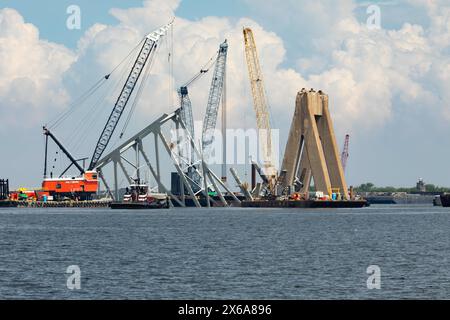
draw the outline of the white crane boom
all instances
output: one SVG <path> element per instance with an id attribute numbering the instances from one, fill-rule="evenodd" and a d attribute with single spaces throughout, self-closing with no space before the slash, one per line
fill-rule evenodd
<path id="1" fill-rule="evenodd" d="M 228 45 L 226 39 L 220 46 L 217 58 L 214 72 L 211 84 L 207 107 L 202 133 L 202 148 L 205 160 L 207 159 L 210 153 L 212 144 L 214 140 L 214 131 L 216 126 L 218 111 L 223 92 L 226 68 L 226 64 Z"/>
<path id="2" fill-rule="evenodd" d="M 145 38 L 138 56 L 135 61 L 131 70 L 114 106 L 112 111 L 98 140 L 89 166 L 89 170 L 95 169 L 97 163 L 100 159 L 107 146 L 108 145 L 126 106 L 131 96 L 143 70 L 150 56 L 155 53 L 157 44 L 160 38 L 165 35 L 170 28 L 173 22 L 173 21 L 168 24 L 149 34 Z"/>

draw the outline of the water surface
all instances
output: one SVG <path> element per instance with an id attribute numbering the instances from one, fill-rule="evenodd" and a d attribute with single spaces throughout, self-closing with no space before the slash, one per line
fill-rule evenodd
<path id="1" fill-rule="evenodd" d="M 333 299 L 450 298 L 450 209 L 430 206 L 375 205 L 369 208 L 355 209 L 220 209 L 176 209 L 145 211 L 113 211 L 106 209 L 0 209 L 0 298 L 36 299 L 40 298 L 59 299 L 214 299 L 218 298 L 257 299 Z M 69 265 L 78 265 L 81 270 L 81 290 L 69 290 L 66 285 L 67 277 L 66 270 Z M 381 290 L 367 290 L 368 265 L 378 265 L 381 269 Z"/>

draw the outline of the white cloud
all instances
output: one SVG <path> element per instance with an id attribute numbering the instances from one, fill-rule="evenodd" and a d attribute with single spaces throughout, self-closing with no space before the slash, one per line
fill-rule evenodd
<path id="1" fill-rule="evenodd" d="M 381 130 L 394 118 L 401 116 L 433 115 L 440 124 L 450 120 L 450 7 L 447 1 L 405 0 L 396 5 L 382 6 L 382 22 L 399 6 L 413 7 L 419 12 L 425 11 L 430 24 L 421 25 L 406 22 L 392 29 L 368 30 L 364 21 L 355 17 L 356 1 L 346 0 L 337 5 L 331 0 L 311 0 L 267 1 L 245 0 L 260 17 L 235 19 L 217 16 L 206 17 L 193 21 L 177 17 L 173 33 L 174 51 L 174 69 L 173 78 L 169 71 L 167 44 L 166 39 L 161 42 L 160 51 L 137 113 L 138 128 L 150 122 L 162 113 L 172 111 L 170 94 L 176 102 L 176 94 L 170 87 L 171 82 L 179 85 L 190 78 L 213 54 L 224 39 L 229 41 L 228 84 L 229 125 L 238 127 L 255 125 L 242 41 L 242 26 L 251 26 L 255 34 L 275 124 L 284 130 L 289 127 L 297 91 L 303 87 L 321 89 L 329 94 L 331 108 L 339 135 L 345 131 L 357 132 L 359 137 Z M 29 123 L 40 124 L 47 114 L 68 104 L 69 98 L 75 98 L 97 79 L 108 72 L 149 32 L 171 20 L 180 1 L 147 0 L 139 8 L 113 9 L 109 12 L 119 21 L 116 25 L 95 24 L 86 32 L 73 52 L 63 46 L 40 39 L 37 28 L 24 22 L 19 13 L 10 9 L 0 10 L 0 115 L 10 124 Z M 211 73 L 190 89 L 196 120 L 204 116 Z M 298 60 L 289 67 L 285 66 L 286 51 L 285 44 L 289 44 L 290 56 Z M 11 113 L 28 108 L 25 114 Z M 414 123 L 420 125 L 422 117 L 418 116 Z M 108 105 L 104 112 L 108 112 L 113 105 Z M 279 33 L 270 32 L 276 28 Z"/>
<path id="2" fill-rule="evenodd" d="M 69 98 L 68 94 L 61 81 L 63 75 L 68 69 L 75 59 L 75 55 L 63 46 L 40 39 L 38 29 L 31 24 L 25 23 L 22 17 L 17 11 L 8 8 L 0 10 L 0 117 L 8 124 L 14 124 L 22 126 L 34 125 L 47 116 L 46 114 L 65 105 Z"/>
<path id="3" fill-rule="evenodd" d="M 246 18 L 233 22 L 229 18 L 215 17 L 206 17 L 196 21 L 176 18 L 173 32 L 174 54 L 173 79 L 169 71 L 169 64 L 167 58 L 167 39 L 171 39 L 170 33 L 161 42 L 158 56 L 153 67 L 152 76 L 141 99 L 142 103 L 138 111 L 142 125 L 148 123 L 164 112 L 172 111 L 174 107 L 170 105 L 170 93 L 176 103 L 176 91 L 169 88 L 170 83 L 180 85 L 196 73 L 216 52 L 220 43 L 227 39 L 229 46 L 227 65 L 227 85 L 230 126 L 254 126 L 254 121 L 247 69 L 244 59 L 242 26 L 251 26 L 254 31 L 272 105 L 275 115 L 277 109 L 283 111 L 283 120 L 288 119 L 288 114 L 292 113 L 296 92 L 306 82 L 293 70 L 280 67 L 286 53 L 282 41 L 276 34 L 265 30 L 255 22 Z M 79 42 L 78 49 L 79 59 L 67 73 L 71 83 L 80 85 L 93 74 L 100 75 L 110 71 L 146 33 L 171 20 L 179 1 L 174 1 L 167 5 L 158 6 L 164 2 L 157 0 L 145 1 L 142 8 L 114 9 L 110 12 L 119 20 L 119 24 L 114 26 L 96 25 L 90 28 Z M 196 120 L 201 120 L 204 116 L 212 73 L 212 69 L 200 82 L 192 86 L 190 93 Z M 249 116 L 248 120 L 242 117 L 243 112 Z"/>
<path id="4" fill-rule="evenodd" d="M 370 30 L 366 27 L 365 20 L 358 20 L 355 15 L 356 2 L 346 0 L 343 6 L 335 6 L 329 1 L 287 1 L 278 7 L 279 10 L 272 10 L 279 2 L 269 0 L 258 4 L 255 10 L 264 18 L 280 24 L 288 23 L 291 30 L 299 30 L 302 37 L 298 41 L 309 44 L 308 48 L 298 53 L 297 67 L 309 85 L 317 89 L 322 89 L 330 95 L 330 105 L 337 127 L 346 130 L 357 130 L 360 135 L 364 132 L 382 129 L 385 124 L 400 114 L 407 116 L 410 110 L 418 109 L 425 113 L 429 110 L 436 115 L 436 120 L 442 115 L 449 115 L 450 102 L 447 88 L 450 84 L 446 71 L 449 67 L 450 23 L 450 7 L 447 1 L 400 1 L 404 7 L 415 6 L 417 11 L 425 9 L 430 21 L 429 25 L 423 26 L 405 22 L 401 28 L 390 30 Z M 393 6 L 380 3 L 382 20 L 390 15 Z M 248 3 L 255 5 L 256 0 L 247 0 Z"/>
<path id="5" fill-rule="evenodd" d="M 313 48 L 314 56 L 306 57 L 299 53 L 300 72 L 282 67 L 286 52 L 281 38 L 250 19 L 242 19 L 236 22 L 220 17 L 206 17 L 196 21 L 177 18 L 173 36 L 175 57 L 173 80 L 163 51 L 153 69 L 153 75 L 143 100 L 152 101 L 152 107 L 139 111 L 152 116 L 167 111 L 170 93 L 168 83 L 179 84 L 188 79 L 217 49 L 219 43 L 227 38 L 230 44 L 228 64 L 228 102 L 236 125 L 242 124 L 241 110 L 246 110 L 251 103 L 242 45 L 242 26 L 248 25 L 253 27 L 264 71 L 270 103 L 275 114 L 293 104 L 295 93 L 301 87 L 321 88 L 330 94 L 331 106 L 338 125 L 350 128 L 357 124 L 363 128 L 377 128 L 390 119 L 398 104 L 438 104 L 442 113 L 447 114 L 448 95 L 445 89 L 449 81 L 446 71 L 450 67 L 444 51 L 450 44 L 449 7 L 432 1 L 413 1 L 413 5 L 425 7 L 431 20 L 429 29 L 406 23 L 398 30 L 370 30 L 353 16 L 353 12 L 357 6 L 353 1 L 347 0 L 335 9 L 333 1 L 287 1 L 275 6 L 272 0 L 258 5 L 256 10 L 270 15 L 280 22 L 298 30 L 307 30 L 298 41 L 309 43 Z M 86 79 L 108 73 L 145 34 L 170 20 L 181 1 L 146 0 L 141 8 L 111 9 L 110 13 L 120 21 L 115 26 L 97 24 L 91 27 L 80 40 L 75 53 L 59 45 L 39 39 L 38 31 L 33 25 L 25 23 L 17 11 L 6 9 L 1 11 L 1 58 L 0 91 L 4 105 L 21 108 L 27 104 L 39 114 L 44 108 L 59 107 L 67 103 L 69 90 L 73 98 L 87 85 Z M 209 80 L 204 80 L 191 90 L 197 118 L 201 118 L 206 102 Z M 287 112 L 281 121 L 288 121 L 291 112 Z M 254 5 L 253 0 L 246 0 L 248 4 Z"/>

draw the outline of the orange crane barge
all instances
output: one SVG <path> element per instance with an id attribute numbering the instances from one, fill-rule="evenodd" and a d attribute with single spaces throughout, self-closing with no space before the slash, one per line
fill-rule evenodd
<path id="1" fill-rule="evenodd" d="M 148 61 L 151 60 L 156 51 L 157 43 L 162 36 L 166 34 L 173 22 L 173 19 L 170 23 L 147 35 L 141 42 L 141 47 L 132 67 L 117 99 L 95 147 L 88 169 L 86 170 L 77 162 L 88 159 L 86 158 L 76 160 L 47 127 L 43 127 L 46 138 L 45 149 L 45 155 L 44 178 L 42 185 L 43 191 L 48 192 L 51 197 L 55 200 L 63 200 L 66 198 L 77 200 L 91 200 L 93 195 L 98 191 L 98 177 L 100 173 L 96 170 L 97 164 L 108 145 L 122 115 L 130 99 L 140 77 Z M 47 163 L 48 143 L 50 137 L 59 148 L 67 157 L 70 161 L 70 165 L 64 170 L 60 176 L 55 178 L 52 173 L 48 177 L 47 172 Z M 64 175 L 72 166 L 76 167 L 80 173 L 78 176 L 73 176 L 65 177 Z M 108 80 L 113 71 L 104 77 L 104 80 Z"/>
<path id="2" fill-rule="evenodd" d="M 73 157 L 69 152 L 59 141 L 50 130 L 43 126 L 44 134 L 46 137 L 45 157 L 44 174 L 44 179 L 42 183 L 42 189 L 47 192 L 56 200 L 66 198 L 82 200 L 90 200 L 97 191 L 98 187 L 98 175 L 96 171 L 85 171 Z M 49 136 L 53 140 L 60 149 L 67 157 L 70 161 L 70 164 L 59 177 L 53 177 L 53 175 L 47 176 L 47 160 L 48 140 Z M 80 176 L 73 176 L 65 177 L 64 174 L 74 165 L 80 172 Z"/>

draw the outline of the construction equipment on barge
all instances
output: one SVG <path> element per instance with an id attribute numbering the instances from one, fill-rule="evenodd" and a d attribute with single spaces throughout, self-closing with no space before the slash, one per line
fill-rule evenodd
<path id="1" fill-rule="evenodd" d="M 46 139 L 45 150 L 44 179 L 42 183 L 42 189 L 48 192 L 50 196 L 56 200 L 60 200 L 64 198 L 69 198 L 81 200 L 90 200 L 94 194 L 96 194 L 98 187 L 98 181 L 97 172 L 93 170 L 87 171 L 78 164 L 79 160 L 75 160 L 71 154 L 54 135 L 49 129 L 44 126 L 43 128 Z M 48 138 L 50 137 L 59 148 L 67 157 L 70 161 L 70 165 L 63 171 L 59 177 L 53 177 L 53 172 L 47 177 L 48 157 Z M 73 165 L 79 170 L 80 174 L 79 176 L 73 176 L 65 177 L 64 175 Z"/>
<path id="2" fill-rule="evenodd" d="M 273 157 L 273 148 L 268 104 L 262 74 L 252 30 L 246 27 L 243 31 L 246 57 L 263 159 L 263 163 L 252 162 L 252 188 L 248 191 L 248 186 L 240 180 L 235 170 L 230 171 L 241 189 L 242 195 L 234 194 L 224 183 L 227 174 L 222 173 L 221 180 L 211 171 L 206 163 L 214 137 L 213 132 L 216 125 L 220 102 L 225 103 L 227 42 L 220 44 L 210 90 L 200 146 L 196 146 L 194 139 L 192 108 L 188 94 L 188 86 L 208 70 L 203 69 L 192 80 L 179 88 L 180 108 L 173 112 L 162 116 L 113 150 L 104 155 L 121 117 L 142 73 L 146 75 L 156 50 L 158 40 L 168 31 L 170 24 L 145 37 L 137 57 L 97 142 L 88 167 L 81 165 L 87 158 L 76 159 L 48 128 L 44 126 L 44 134 L 46 138 L 46 156 L 43 186 L 56 201 L 67 198 L 85 200 L 81 202 L 89 204 L 101 180 L 114 202 L 112 208 L 134 208 L 178 206 L 194 206 L 201 207 L 239 205 L 247 207 L 359 207 L 367 203 L 363 200 L 357 200 L 348 192 L 342 162 L 339 157 L 328 107 L 328 96 L 322 92 L 301 90 L 298 95 L 282 166 L 279 173 Z M 47 174 L 47 151 L 49 139 L 53 141 L 70 161 L 69 165 L 58 178 Z M 185 131 L 187 136 L 186 143 L 192 150 L 188 158 L 179 149 L 179 138 L 168 139 L 163 127 L 169 124 Z M 166 158 L 171 160 L 176 172 L 172 172 L 172 190 L 164 185 L 160 165 L 159 145 L 163 147 Z M 144 166 L 150 171 L 157 187 L 153 198 L 149 186 L 141 181 L 140 170 Z M 119 201 L 119 169 L 131 186 L 123 200 Z M 113 174 L 113 188 L 110 188 L 104 173 L 110 163 Z M 142 140 L 150 136 L 155 148 L 152 153 L 146 153 L 150 144 Z M 69 169 L 75 167 L 79 172 L 78 176 L 64 176 Z M 224 107 L 222 111 L 223 131 L 225 127 L 226 115 Z M 129 165 L 136 173 L 135 178 L 128 173 Z M 314 181 L 315 192 L 310 192 L 311 181 Z M 263 182 L 256 183 L 256 172 Z M 132 154 L 135 162 L 126 156 L 127 152 Z M 54 205 L 64 205 L 65 201 L 57 201 Z M 38 201 L 38 205 L 51 206 Z M 226 162 L 224 153 L 223 171 Z M 103 78 L 108 81 L 110 74 Z"/>
<path id="3" fill-rule="evenodd" d="M 267 189 L 268 188 L 271 193 L 275 185 L 277 174 L 273 158 L 271 130 L 269 107 L 265 91 L 263 76 L 260 64 L 253 32 L 250 28 L 244 28 L 243 30 L 245 54 L 248 69 L 248 73 L 251 86 L 254 110 L 256 115 L 256 120 L 263 161 L 264 161 L 261 173 L 265 176 Z"/>
<path id="4" fill-rule="evenodd" d="M 303 88 L 297 95 L 295 109 L 285 150 L 281 169 L 279 173 L 275 170 L 275 165 L 272 158 L 272 144 L 270 131 L 271 127 L 267 100 L 253 32 L 250 28 L 243 28 L 244 43 L 258 128 L 260 132 L 260 142 L 263 152 L 264 163 L 262 167 L 257 163 L 252 163 L 252 186 L 251 195 L 243 190 L 247 199 L 240 204 L 244 207 L 360 207 L 367 205 L 367 201 L 355 198 L 349 193 L 345 179 L 343 166 L 338 151 L 330 113 L 328 107 L 328 96 L 321 91 L 316 92 L 312 89 L 308 92 Z M 232 172 L 240 188 L 244 187 L 236 173 Z M 313 179 L 316 192 L 310 193 L 311 183 Z M 256 171 L 263 182 L 256 184 Z M 265 139 L 261 139 L 261 130 L 265 135 Z M 349 150 L 343 150 L 347 155 Z M 348 149 L 348 136 L 346 144 Z"/>
<path id="5" fill-rule="evenodd" d="M 181 166 L 195 194 L 201 194 L 204 187 L 201 182 L 202 178 L 196 170 L 199 168 L 200 160 L 207 162 L 210 156 L 215 136 L 215 130 L 221 101 L 222 103 L 222 130 L 223 146 L 222 182 L 226 182 L 226 153 L 225 142 L 226 120 L 225 88 L 226 86 L 226 67 L 228 47 L 227 39 L 220 46 L 214 57 L 209 60 L 207 64 L 201 68 L 199 72 L 191 78 L 188 82 L 181 86 L 178 92 L 180 99 L 180 104 L 179 113 L 184 124 L 187 130 L 182 137 L 178 137 L 177 146 L 179 150 L 179 156 L 177 160 Z M 194 141 L 195 135 L 193 123 L 193 113 L 192 106 L 187 88 L 207 74 L 214 65 L 214 69 L 209 92 L 206 110 L 203 124 L 201 142 L 201 150 L 203 159 L 198 158 L 195 162 L 195 154 L 189 141 L 186 137 L 189 134 Z M 172 171 L 171 180 L 171 193 L 179 196 L 182 192 L 188 196 L 188 192 L 183 186 L 178 173 Z M 181 134 L 179 125 L 177 132 Z M 209 192 L 214 190 L 207 190 Z"/>
<path id="6" fill-rule="evenodd" d="M 94 194 L 98 191 L 98 179 L 97 164 L 109 143 L 114 132 L 136 86 L 145 68 L 147 72 L 151 61 L 156 53 L 157 43 L 169 30 L 173 21 L 168 24 L 149 34 L 142 40 L 142 44 L 138 55 L 134 62 L 132 67 L 118 97 L 100 136 L 95 147 L 88 169 L 86 170 L 77 162 L 86 160 L 86 158 L 77 161 L 48 128 L 44 126 L 44 135 L 46 136 L 44 178 L 42 185 L 43 189 L 49 192 L 51 196 L 58 200 L 65 198 L 81 200 L 90 200 Z M 53 177 L 53 172 L 48 177 L 47 172 L 48 145 L 49 137 L 54 141 L 59 148 L 67 157 L 70 161 L 70 164 L 59 177 Z M 76 167 L 80 173 L 78 176 L 63 176 L 72 166 Z M 102 81 L 109 80 L 111 74 L 107 74 Z M 100 86 L 93 86 L 97 88 Z"/>
<path id="7" fill-rule="evenodd" d="M 242 207 L 292 207 L 313 208 L 362 207 L 368 205 L 367 201 L 362 199 L 356 199 L 348 193 L 344 174 L 336 143 L 330 114 L 328 108 L 328 96 L 321 91 L 315 92 L 312 88 L 309 92 L 303 89 L 297 94 L 295 110 L 285 151 L 280 175 L 275 188 L 275 193 L 267 197 L 254 200 L 247 200 L 242 202 Z M 314 188 L 321 191 L 310 192 L 311 180 L 314 180 Z"/>

